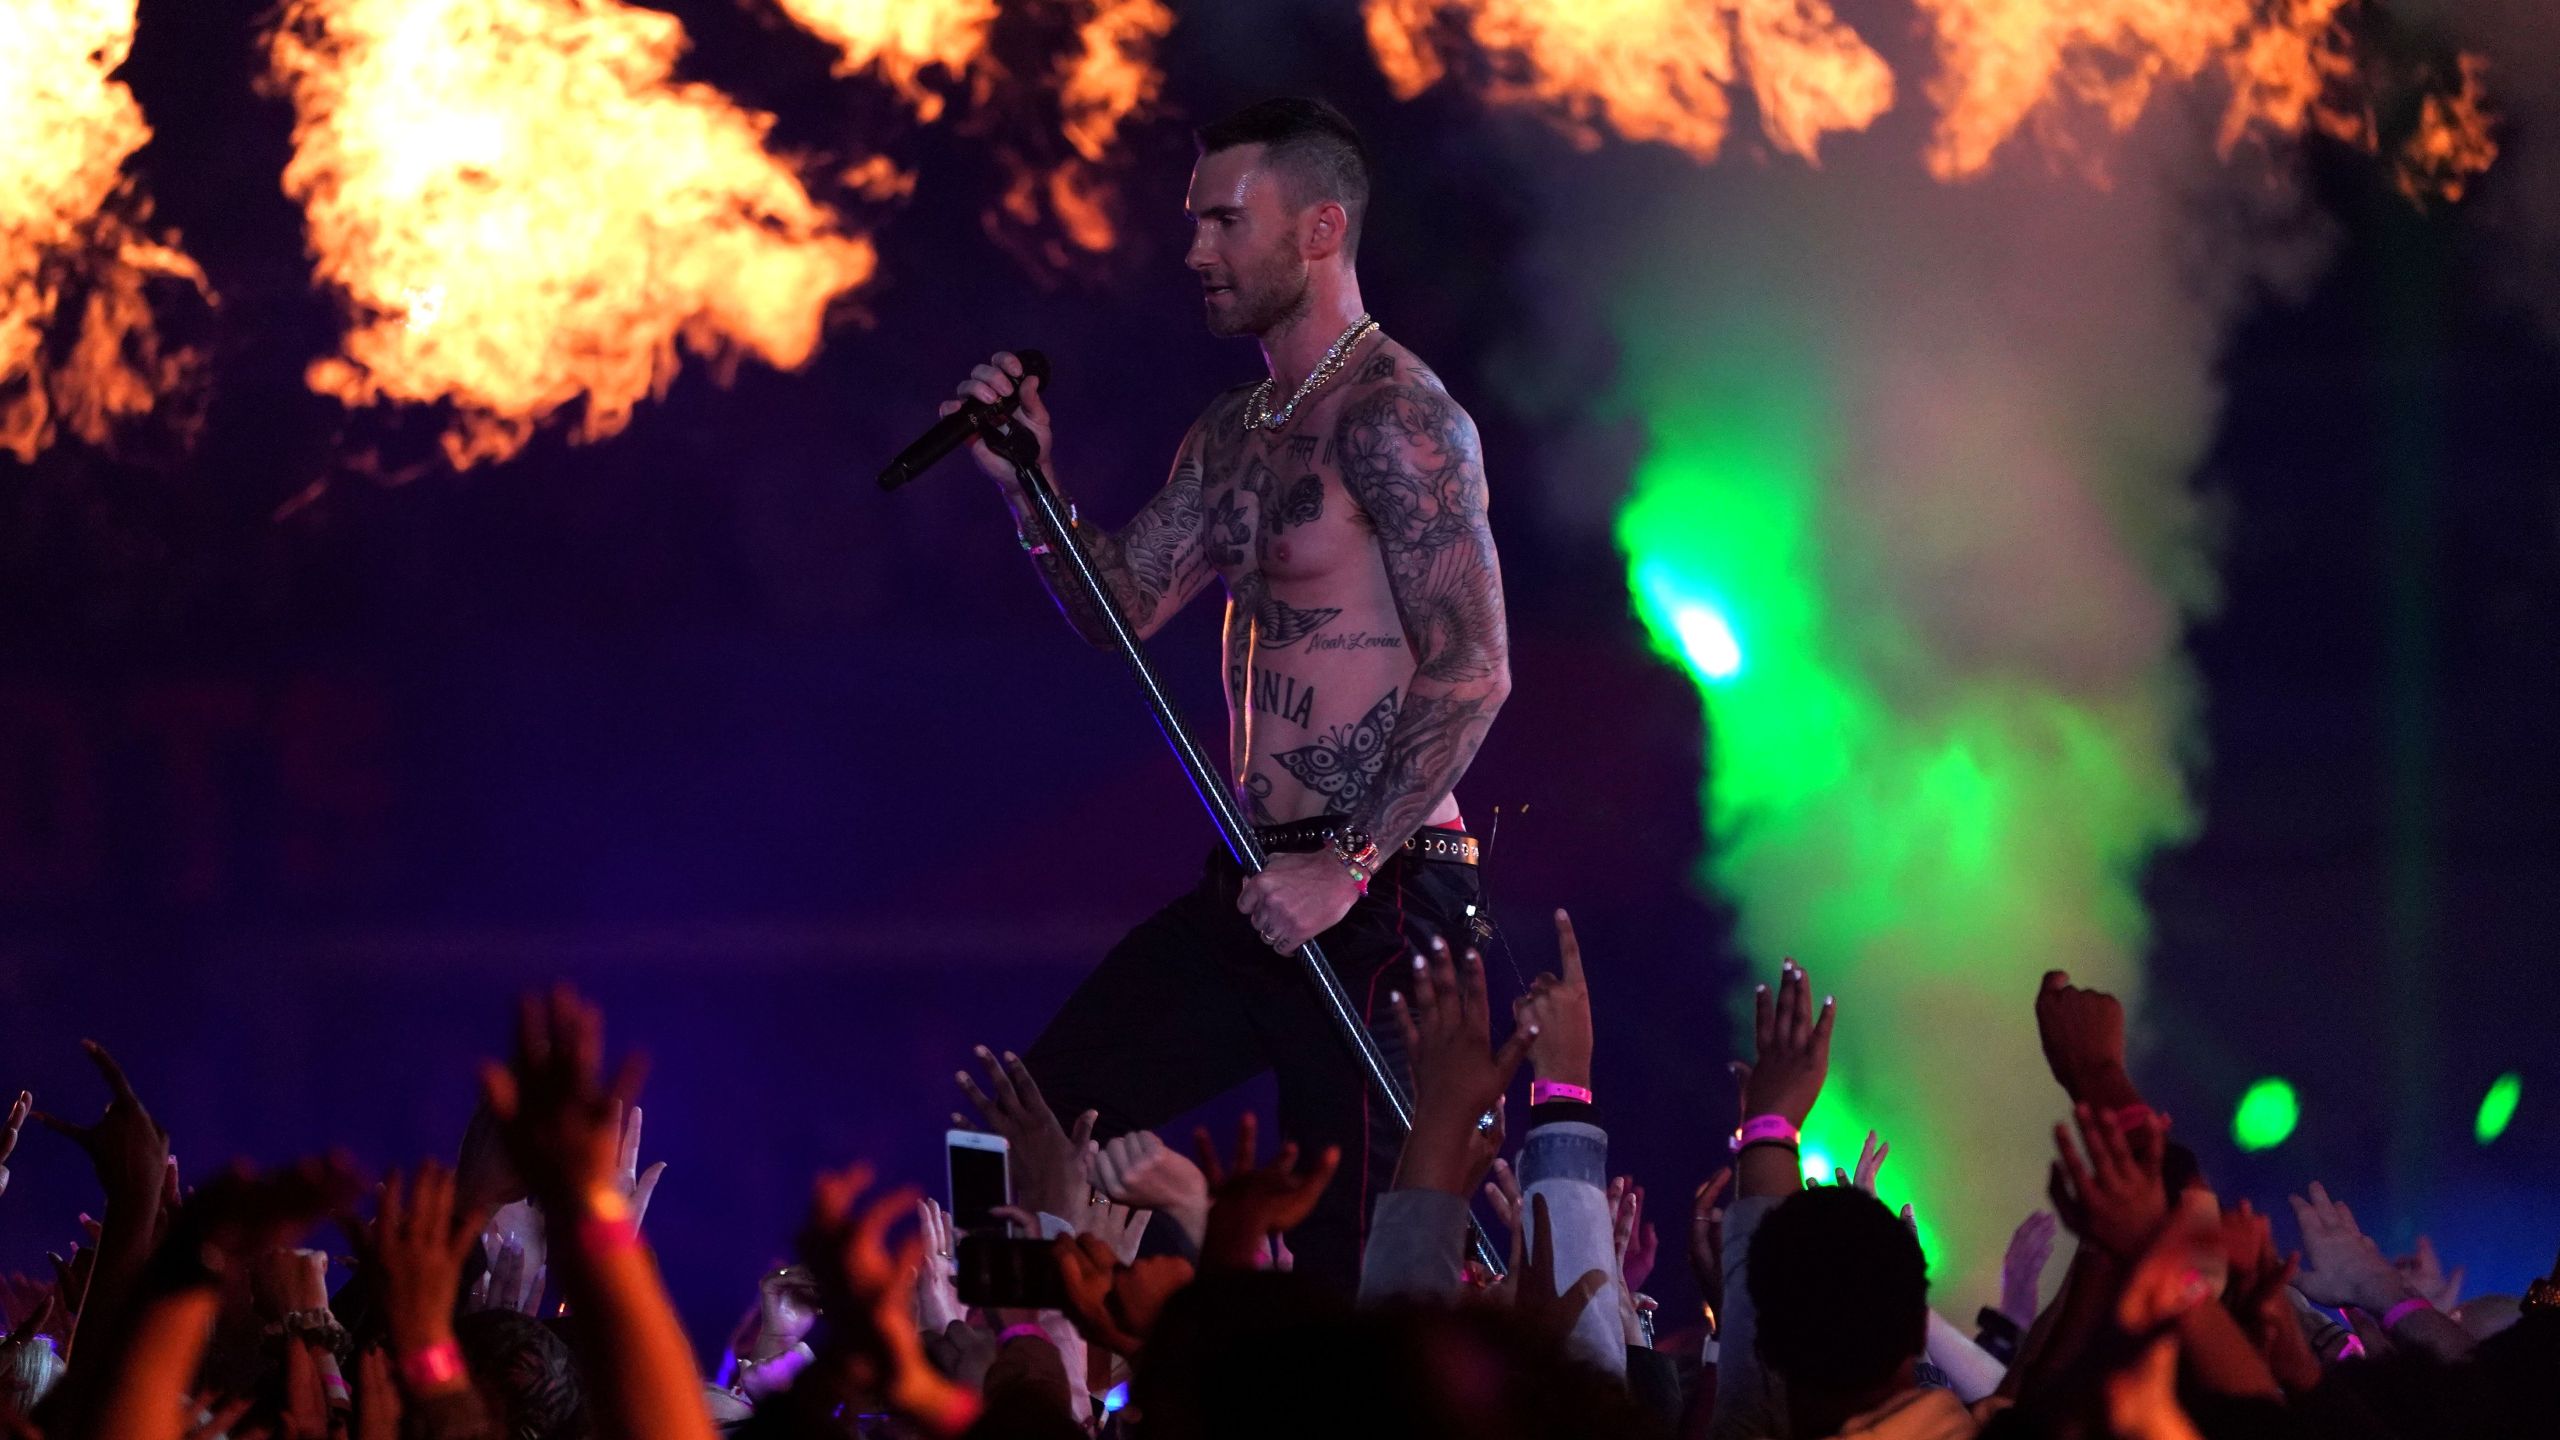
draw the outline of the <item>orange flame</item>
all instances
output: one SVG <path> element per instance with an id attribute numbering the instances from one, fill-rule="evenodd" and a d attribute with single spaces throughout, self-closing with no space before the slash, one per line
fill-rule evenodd
<path id="1" fill-rule="evenodd" d="M 312 365 L 307 382 L 348 405 L 449 402 L 456 414 L 441 438 L 456 468 L 513 455 L 547 416 L 583 397 L 577 439 L 617 434 L 642 399 L 662 394 L 679 368 L 678 343 L 725 366 L 746 352 L 789 370 L 812 356 L 830 303 L 870 278 L 877 258 L 867 237 L 845 234 L 763 144 L 771 119 L 743 111 L 706 86 L 669 83 L 686 36 L 675 17 L 609 0 L 286 0 L 271 46 L 271 77 L 296 103 L 295 149 L 284 188 L 305 206 L 318 277 L 344 294 L 355 315 L 340 354 Z"/>
<path id="2" fill-rule="evenodd" d="M 1777 148 L 1813 161 L 1825 134 L 1863 129 L 1891 107 L 1894 90 L 1890 67 L 1820 0 L 1471 0 L 1366 0 L 1364 11 L 1371 47 L 1394 93 L 1407 100 L 1442 81 L 1451 70 L 1443 36 L 1462 27 L 1490 70 L 1482 88 L 1494 103 L 1535 108 L 1581 147 L 1597 145 L 1603 128 L 1629 140 L 1669 143 L 1703 160 L 1719 155 L 1731 125 L 1728 89 L 1748 75 L 1764 132 Z"/>
<path id="3" fill-rule="evenodd" d="M 2399 190 L 2414 203 L 2422 205 L 2432 196 L 2449 203 L 2461 200 L 2471 179 L 2488 170 L 2498 155 L 2485 103 L 2486 60 L 2468 53 L 2460 57 L 2461 89 L 2452 96 L 2430 95 L 2424 101 L 2419 128 L 2399 154 L 2395 177 Z"/>
<path id="4" fill-rule="evenodd" d="M 1154 49 L 1174 25 L 1174 14 L 1161 0 L 1090 0 L 1091 10 L 1077 27 L 1076 50 L 1057 62 L 1059 131 L 1070 152 L 1046 163 L 1034 157 L 1035 147 L 1005 145 L 1001 153 L 1011 176 L 1006 193 L 987 216 L 988 229 L 1027 260 L 1054 272 L 1071 268 L 1077 252 L 1099 256 L 1116 245 L 1119 232 L 1112 213 L 1118 197 L 1106 164 L 1125 122 L 1151 108 L 1160 95 L 1164 76 L 1154 62 Z M 1042 229 L 1044 217 L 1055 220 L 1055 234 L 1025 244 L 1022 237 Z"/>
<path id="5" fill-rule="evenodd" d="M 196 353 L 162 344 L 148 293 L 155 281 L 178 281 L 209 303 L 211 294 L 202 270 L 174 244 L 147 235 L 148 207 L 122 175 L 122 164 L 149 139 L 149 128 L 129 88 L 109 78 L 131 51 L 136 19 L 136 0 L 19 0 L 0 39 L 0 133 L 10 140 L 0 155 L 0 448 L 30 462 L 65 427 L 89 444 L 108 444 L 121 421 L 151 413 L 162 400 L 189 387 L 201 368 Z"/>
<path id="6" fill-rule="evenodd" d="M 923 71 L 937 67 L 956 78 L 967 74 L 984 58 L 989 31 L 998 14 L 997 0 L 779 0 L 782 9 L 804 28 L 840 49 L 839 75 L 872 69 L 912 105 L 919 119 L 930 123 L 941 115 L 945 97 L 922 84 Z"/>

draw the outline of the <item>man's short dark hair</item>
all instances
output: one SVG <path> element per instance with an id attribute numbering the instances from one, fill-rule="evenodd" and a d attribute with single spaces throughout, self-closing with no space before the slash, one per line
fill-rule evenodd
<path id="1" fill-rule="evenodd" d="M 1882 1385 L 1925 1348 L 1928 1310 L 1925 1256 L 1907 1226 L 1877 1199 L 1851 1187 L 1815 1187 L 1791 1196 L 1768 1213 L 1750 1239 L 1748 1289 L 1756 1317 L 1758 1349 L 1768 1366 L 1792 1381 L 1840 1393 L 1859 1393 Z"/>
<path id="2" fill-rule="evenodd" d="M 581 1381 L 567 1343 L 544 1322 L 503 1307 L 469 1313 L 455 1322 L 454 1333 L 469 1372 L 491 1406 L 508 1440 L 584 1440 L 592 1433 Z"/>
<path id="3" fill-rule="evenodd" d="M 1293 210 L 1327 199 L 1340 203 L 1348 217 L 1342 252 L 1347 260 L 1355 257 L 1370 192 L 1372 166 L 1368 149 L 1352 122 L 1331 104 L 1313 98 L 1281 97 L 1260 101 L 1194 132 L 1202 156 L 1246 145 L 1262 144 L 1271 167 L 1284 177 Z"/>

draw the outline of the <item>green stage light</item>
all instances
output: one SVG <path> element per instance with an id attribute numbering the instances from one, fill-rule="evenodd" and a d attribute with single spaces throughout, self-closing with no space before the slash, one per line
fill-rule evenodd
<path id="1" fill-rule="evenodd" d="M 2486 1146 L 2496 1141 L 2506 1131 L 2514 1116 L 2520 1100 L 2521 1078 L 2518 1072 L 2507 1072 L 2495 1080 L 2482 1100 L 2475 1121 L 2475 1136 L 2479 1145 Z"/>
<path id="2" fill-rule="evenodd" d="M 2235 1114 L 2232 1128 L 2235 1141 L 2242 1150 L 2253 1152 L 2266 1150 L 2284 1143 L 2292 1134 L 2301 1115 L 2295 1088 L 2283 1079 L 2269 1076 L 2254 1083 L 2243 1096 Z"/>

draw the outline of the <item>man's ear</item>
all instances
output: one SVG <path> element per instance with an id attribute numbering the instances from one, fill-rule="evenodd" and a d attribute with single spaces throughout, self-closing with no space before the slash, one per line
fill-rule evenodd
<path id="1" fill-rule="evenodd" d="M 1349 221 L 1345 208 L 1337 201 L 1325 200 L 1315 207 L 1308 221 L 1304 245 L 1310 259 L 1328 258 L 1340 252 L 1347 237 Z"/>

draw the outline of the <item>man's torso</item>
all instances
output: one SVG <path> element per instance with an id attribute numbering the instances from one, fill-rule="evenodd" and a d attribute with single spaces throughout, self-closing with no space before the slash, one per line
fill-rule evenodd
<path id="1" fill-rule="evenodd" d="M 1203 544 L 1207 561 L 1229 589 L 1224 651 L 1233 775 L 1256 823 L 1277 823 L 1324 814 L 1359 814 L 1417 670 L 1374 527 L 1344 483 L 1343 449 L 1360 445 L 1363 403 L 1389 388 L 1426 393 L 1452 416 L 1458 415 L 1435 376 L 1407 351 L 1382 336 L 1360 348 L 1336 380 L 1303 405 L 1286 428 L 1246 430 L 1242 419 L 1250 390 L 1231 391 L 1213 402 L 1201 422 Z M 1453 796 L 1439 804 L 1428 823 L 1454 820 L 1458 809 Z"/>

